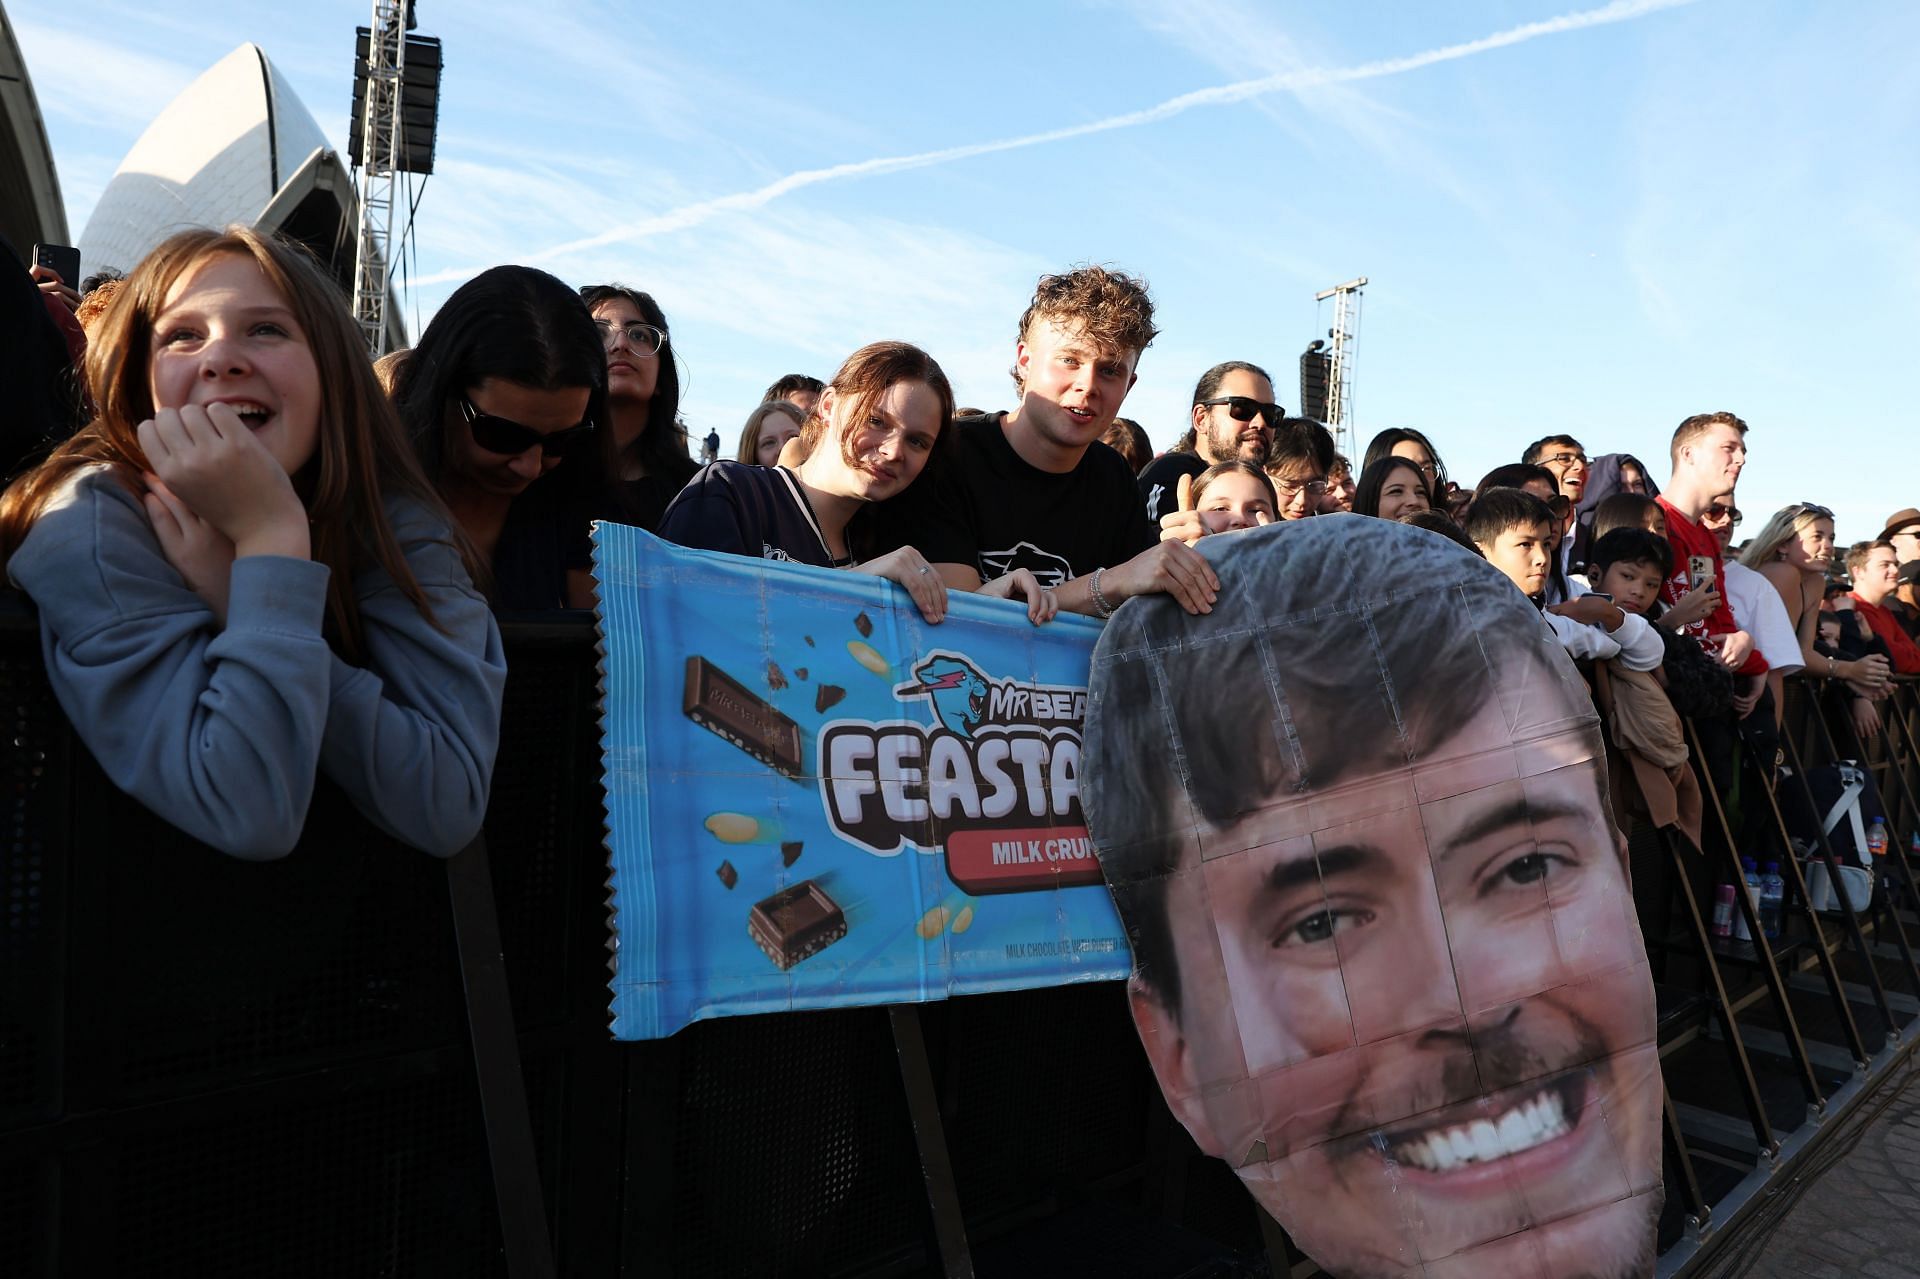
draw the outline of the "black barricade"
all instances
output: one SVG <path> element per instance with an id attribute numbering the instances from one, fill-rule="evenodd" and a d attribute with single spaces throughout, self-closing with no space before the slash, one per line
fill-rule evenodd
<path id="1" fill-rule="evenodd" d="M 0 842 L 0 1275 L 458 1275 L 508 1273 L 443 863 L 393 844 L 323 785 L 299 848 L 280 863 L 239 863 L 188 841 L 113 789 L 72 736 L 46 686 L 31 616 L 16 605 L 0 618 L 0 700 L 8 714 L 6 839 Z M 915 1010 L 860 1009 L 705 1021 L 662 1043 L 615 1045 L 607 1038 L 606 893 L 592 625 L 575 618 L 506 626 L 511 674 L 486 844 L 514 1019 L 546 1225 L 558 1273 L 578 1275 L 1213 1275 L 1287 1272 L 1298 1259 L 1220 1162 L 1201 1158 L 1162 1104 L 1115 982 L 956 1000 Z M 1911 871 L 1896 845 L 1869 911 L 1814 915 L 1794 888 L 1789 933 L 1766 950 L 1711 935 L 1714 884 L 1807 770 L 1838 757 L 1867 756 L 1903 837 L 1912 833 L 1919 703 L 1905 686 L 1878 743 L 1842 748 L 1831 716 L 1793 680 L 1781 776 L 1744 764 L 1737 812 L 1695 848 L 1675 831 L 1630 830 L 1635 896 L 1655 971 L 1668 1102 L 1667 1268 L 1682 1273 L 1706 1259 L 1731 1220 L 1817 1138 L 1819 1125 L 1904 1052 L 1920 1002 Z"/>
<path id="2" fill-rule="evenodd" d="M 16 605 L 0 619 L 0 686 L 8 713 L 5 962 L 0 968 L 0 1275 L 461 1275 L 506 1273 L 443 863 L 393 844 L 323 782 L 299 847 L 277 863 L 236 862 L 181 836 L 110 785 L 69 731 L 44 679 L 32 616 Z M 544 1206 L 560 1273 L 694 1276 L 943 1273 L 935 1217 L 961 1208 L 977 1274 L 1073 1273 L 1079 1257 L 1112 1274 L 1209 1274 L 1263 1249 L 1254 1208 L 1225 1167 L 1200 1159 L 1161 1104 L 1116 983 L 974 998 L 920 1011 L 931 1114 L 912 1115 L 888 1009 L 734 1018 L 699 1024 L 663 1043 L 619 1045 L 608 1040 L 606 895 L 592 624 L 578 618 L 506 626 L 511 672 L 486 840 Z M 915 1123 L 944 1129 L 952 1192 L 931 1203 Z"/>

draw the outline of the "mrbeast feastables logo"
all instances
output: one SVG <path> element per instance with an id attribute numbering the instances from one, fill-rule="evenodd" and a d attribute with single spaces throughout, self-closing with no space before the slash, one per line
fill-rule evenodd
<path id="1" fill-rule="evenodd" d="M 944 849 L 950 879 L 972 895 L 1026 891 L 1102 882 L 1080 806 L 1081 727 L 1087 694 L 1083 687 L 1035 685 L 991 678 L 960 653 L 934 652 L 913 666 L 913 679 L 893 688 L 895 700 L 927 708 L 927 721 L 836 721 L 821 727 L 818 744 L 823 802 L 833 827 L 847 840 L 879 856 L 894 856 L 907 846 Z"/>

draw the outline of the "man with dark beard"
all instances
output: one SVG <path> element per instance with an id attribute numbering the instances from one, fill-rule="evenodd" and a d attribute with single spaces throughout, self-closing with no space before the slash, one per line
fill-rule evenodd
<path id="1" fill-rule="evenodd" d="M 1586 687 L 1531 605 L 1498 570 L 1438 536 L 1384 521 L 1326 520 L 1202 541 L 1223 586 L 1215 612 L 1198 618 L 1157 602 L 1131 603 L 1111 620 L 1093 660 L 1082 787 L 1089 828 L 1134 948 L 1133 1015 L 1167 1101 L 1204 1150 L 1230 1161 L 1255 1197 L 1325 1269 L 1342 1277 L 1552 1278 L 1650 1276 L 1662 1194 L 1655 1000 L 1626 877 L 1624 844 L 1608 816 L 1602 742 Z"/>
<path id="2" fill-rule="evenodd" d="M 1278 424 L 1285 416 L 1285 409 L 1275 403 L 1271 377 L 1260 367 L 1244 361 L 1226 361 L 1209 368 L 1199 379 L 1193 393 L 1188 432 L 1172 450 L 1151 462 L 1138 476 L 1149 522 L 1157 528 L 1164 516 L 1178 509 L 1178 482 L 1181 475 L 1196 476 L 1215 464 L 1238 459 L 1265 466 Z"/>

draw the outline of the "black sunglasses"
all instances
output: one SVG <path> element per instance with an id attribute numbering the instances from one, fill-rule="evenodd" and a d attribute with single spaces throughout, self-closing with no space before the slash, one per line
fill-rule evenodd
<path id="1" fill-rule="evenodd" d="M 537 446 L 546 457 L 562 457 L 577 443 L 589 437 L 596 427 L 591 419 L 586 419 L 575 426 L 552 432 L 542 432 L 512 420 L 482 413 L 464 395 L 460 401 L 462 416 L 469 426 L 475 443 L 486 451 L 505 456 L 518 456 Z"/>
<path id="2" fill-rule="evenodd" d="M 1241 423 L 1251 421 L 1257 413 L 1270 427 L 1275 427 L 1285 415 L 1285 409 L 1278 404 L 1261 402 L 1246 396 L 1225 396 L 1200 401 L 1199 405 L 1208 407 L 1222 405 L 1228 406 L 1230 416 Z"/>

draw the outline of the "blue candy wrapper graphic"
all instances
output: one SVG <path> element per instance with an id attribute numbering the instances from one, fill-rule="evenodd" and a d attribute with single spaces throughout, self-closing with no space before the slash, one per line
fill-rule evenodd
<path id="1" fill-rule="evenodd" d="M 1128 976 L 1132 958 L 1088 838 L 1080 803 L 1081 722 L 1098 623 L 1071 614 L 1034 628 L 1019 603 L 953 593 L 945 621 L 929 626 L 898 587 L 872 576 L 679 548 L 630 527 L 601 523 L 594 538 L 603 656 L 603 735 L 614 923 L 613 1033 L 619 1039 L 657 1039 L 708 1016 L 914 1001 Z"/>

